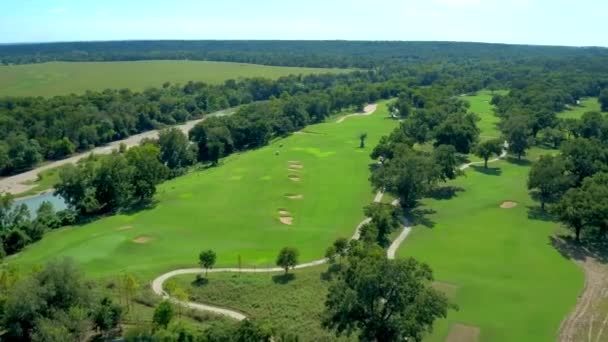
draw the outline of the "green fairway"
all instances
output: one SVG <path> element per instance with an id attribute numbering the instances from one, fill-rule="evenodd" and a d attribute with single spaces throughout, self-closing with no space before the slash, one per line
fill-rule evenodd
<path id="1" fill-rule="evenodd" d="M 558 113 L 558 117 L 564 119 L 569 118 L 573 118 L 577 119 L 581 117 L 584 113 L 592 111 L 601 112 L 600 105 L 597 98 L 592 97 L 588 98 L 582 99 L 580 104 L 576 106 L 573 106 L 567 110 L 562 112 Z"/>
<path id="2" fill-rule="evenodd" d="M 87 90 L 94 90 L 99 91 L 110 88 L 128 88 L 135 91 L 142 90 L 148 87 L 159 87 L 165 82 L 179 83 L 183 84 L 189 81 L 201 81 L 214 84 L 222 83 L 227 80 L 249 77 L 261 77 L 273 79 L 293 74 L 332 73 L 345 72 L 350 71 L 345 69 L 334 69 L 283 67 L 223 62 L 189 61 L 148 61 L 126 62 L 56 62 L 35 64 L 0 66 L 0 96 L 44 96 L 63 95 L 73 93 L 83 93 Z"/>
<path id="3" fill-rule="evenodd" d="M 294 246 L 300 250 L 300 262 L 321 258 L 327 246 L 338 237 L 350 237 L 363 216 L 362 207 L 371 202 L 373 195 L 368 179 L 369 154 L 382 135 L 389 133 L 398 123 L 388 119 L 386 104 L 382 103 L 374 115 L 349 118 L 342 123 L 336 123 L 332 118 L 326 123 L 310 126 L 304 131 L 274 142 L 269 146 L 229 157 L 220 167 L 192 173 L 164 183 L 158 188 L 157 203 L 154 209 L 104 218 L 86 226 L 65 228 L 49 233 L 39 242 L 29 247 L 10 261 L 25 267 L 41 264 L 53 257 L 70 256 L 80 263 L 90 276 L 107 276 L 120 271 L 128 271 L 149 278 L 168 270 L 184 266 L 195 266 L 200 250 L 211 248 L 218 253 L 218 266 L 236 266 L 240 258 L 242 265 L 273 266 L 278 250 L 285 246 Z M 293 225 L 281 224 L 279 210 L 286 210 L 293 218 Z M 358 134 L 368 132 L 367 148 L 359 149 Z M 286 195 L 303 195 L 302 199 L 289 199 Z M 290 175 L 299 177 L 298 181 L 290 179 Z"/>
<path id="4" fill-rule="evenodd" d="M 435 212 L 426 216 L 431 222 L 431 227 L 416 225 L 411 235 L 398 251 L 398 257 L 412 256 L 429 264 L 434 271 L 435 277 L 452 295 L 452 299 L 461 309 L 456 312 L 450 312 L 447 319 L 438 322 L 429 341 L 444 341 L 450 332 L 464 334 L 473 333 L 479 328 L 479 341 L 554 341 L 561 321 L 574 305 L 583 285 L 582 272 L 574 263 L 562 257 L 550 243 L 549 237 L 559 229 L 557 223 L 529 218 L 537 204 L 530 199 L 526 189 L 526 181 L 529 165 L 502 161 L 491 165 L 490 170 L 475 167 L 449 185 L 463 189 L 450 200 L 430 199 L 424 200 L 422 210 L 431 210 Z M 517 203 L 516 207 L 509 209 L 499 208 L 503 201 L 513 201 Z M 533 153 L 529 158 L 536 158 L 537 153 Z"/>
<path id="5" fill-rule="evenodd" d="M 470 104 L 469 111 L 479 115 L 480 120 L 477 124 L 481 132 L 480 135 L 480 139 L 484 140 L 493 138 L 497 138 L 501 136 L 501 134 L 497 126 L 500 120 L 494 113 L 493 107 L 490 103 L 494 94 L 503 95 L 507 94 L 508 91 L 500 90 L 492 92 L 488 90 L 484 90 L 482 91 L 478 91 L 475 95 L 462 97 Z"/>

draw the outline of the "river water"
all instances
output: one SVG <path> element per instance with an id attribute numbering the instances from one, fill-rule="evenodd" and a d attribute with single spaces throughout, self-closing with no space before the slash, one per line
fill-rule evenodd
<path id="1" fill-rule="evenodd" d="M 51 203 L 55 211 L 60 211 L 66 209 L 67 205 L 63 198 L 59 196 L 54 196 L 52 191 L 34 196 L 27 197 L 22 199 L 17 199 L 13 202 L 15 206 L 25 204 L 28 208 L 32 217 L 35 217 L 36 212 L 42 203 L 46 201 Z"/>

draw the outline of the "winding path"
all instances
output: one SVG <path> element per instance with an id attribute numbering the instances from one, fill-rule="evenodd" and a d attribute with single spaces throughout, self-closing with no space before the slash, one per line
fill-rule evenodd
<path id="1" fill-rule="evenodd" d="M 86 152 L 74 155 L 68 158 L 47 163 L 40 166 L 34 169 L 18 174 L 0 179 L 0 193 L 4 193 L 19 194 L 34 188 L 35 184 L 28 184 L 26 183 L 36 181 L 40 173 L 46 170 L 58 167 L 64 165 L 77 162 L 82 159 L 87 157 L 92 154 L 109 154 L 114 150 L 118 149 L 121 144 L 125 144 L 128 147 L 139 145 L 143 139 L 157 138 L 160 130 L 153 130 L 133 135 L 124 139 L 111 142 L 106 145 L 98 147 Z M 206 115 L 204 118 L 189 121 L 180 125 L 170 126 L 181 130 L 186 134 L 198 123 L 212 116 L 219 116 L 232 114 L 235 109 L 229 109 Z"/>
<path id="2" fill-rule="evenodd" d="M 375 112 L 377 108 L 377 104 L 369 104 L 364 107 L 364 108 L 362 113 L 356 113 L 345 115 L 339 118 L 336 122 L 337 123 L 341 123 L 350 117 L 363 116 L 371 115 Z"/>
<path id="3" fill-rule="evenodd" d="M 232 318 L 238 320 L 243 320 L 247 318 L 243 313 L 233 310 L 216 306 L 187 301 L 181 301 L 170 296 L 163 288 L 163 284 L 169 279 L 176 276 L 183 275 L 200 274 L 206 272 L 201 268 L 186 268 L 171 271 L 161 275 L 153 280 L 151 284 L 151 288 L 155 294 L 174 303 L 191 309 L 210 312 Z M 387 251 L 387 259 L 394 259 L 397 250 L 409 235 L 412 229 L 411 224 L 406 220 L 403 221 L 403 229 L 390 245 Z M 265 273 L 282 272 L 283 268 L 276 267 L 272 268 L 220 268 L 212 269 L 208 271 L 212 273 L 233 272 L 256 273 Z M 300 269 L 322 265 L 326 263 L 328 259 L 324 258 L 317 260 L 297 265 L 293 269 Z M 358 224 L 351 238 L 351 239 L 360 239 L 360 231 L 363 226 L 371 221 L 371 218 L 366 218 Z M 498 161 L 504 158 L 507 154 L 506 149 L 508 146 L 505 141 L 503 152 L 498 157 L 488 161 L 490 163 Z M 378 191 L 375 196 L 373 202 L 380 203 L 384 194 L 382 191 Z M 484 163 L 482 162 L 473 162 L 461 165 L 459 169 L 464 170 L 473 165 Z M 391 204 L 397 206 L 399 200 L 394 200 Z"/>

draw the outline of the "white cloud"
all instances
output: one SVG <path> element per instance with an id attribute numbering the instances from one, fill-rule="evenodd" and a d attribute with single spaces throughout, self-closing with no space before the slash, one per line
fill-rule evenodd
<path id="1" fill-rule="evenodd" d="M 69 11 L 69 9 L 65 7 L 56 7 L 58 8 L 54 8 L 50 9 L 50 12 L 56 14 L 60 14 L 65 13 Z"/>

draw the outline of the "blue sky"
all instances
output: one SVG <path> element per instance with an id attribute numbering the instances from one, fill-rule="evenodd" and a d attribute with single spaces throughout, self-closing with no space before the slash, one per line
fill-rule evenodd
<path id="1" fill-rule="evenodd" d="M 108 0 L 102 1 L 72 0 L 2 0 L 0 11 L 0 43 L 58 41 L 142 39 L 337 39 L 360 40 L 438 40 L 588 46 L 608 46 L 608 0 L 332 0 L 145 0 Z"/>

